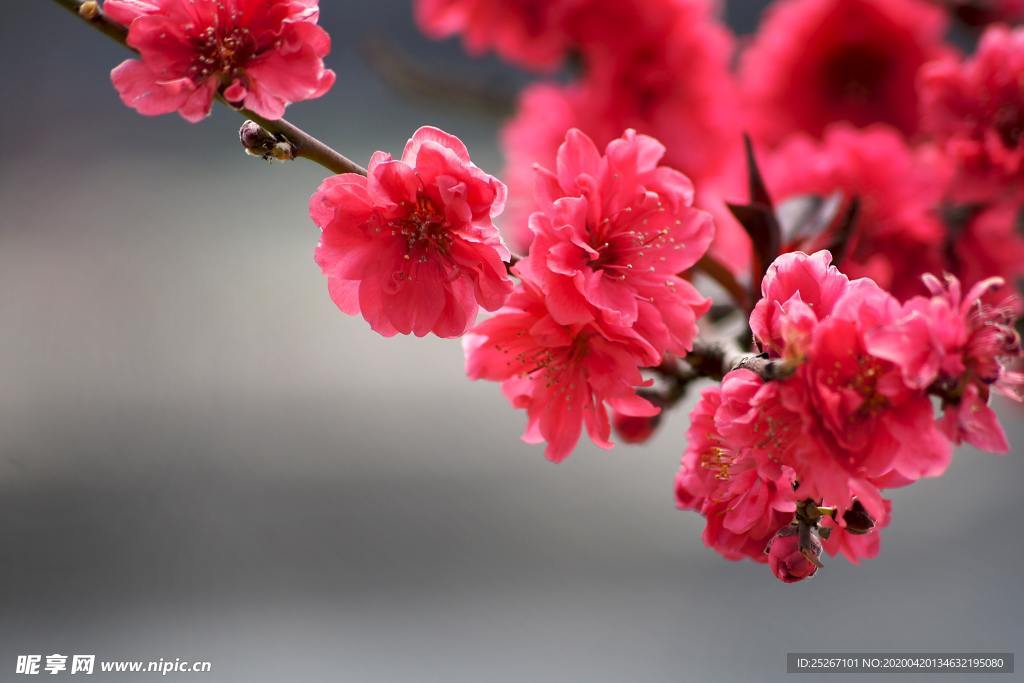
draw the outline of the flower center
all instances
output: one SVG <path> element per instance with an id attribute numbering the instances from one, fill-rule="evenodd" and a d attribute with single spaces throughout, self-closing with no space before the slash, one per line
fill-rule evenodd
<path id="1" fill-rule="evenodd" d="M 421 193 L 407 214 L 390 222 L 392 233 L 401 237 L 406 243 L 406 260 L 417 259 L 421 262 L 426 261 L 428 254 L 432 252 L 445 255 L 449 253 L 453 238 L 442 213 L 430 199 Z"/>
<path id="2" fill-rule="evenodd" d="M 204 79 L 212 75 L 218 75 L 225 83 L 241 76 L 244 65 L 251 59 L 255 51 L 255 41 L 247 28 L 235 28 L 227 33 L 221 33 L 216 27 L 208 26 L 203 31 L 189 36 L 195 50 L 196 56 L 189 71 L 192 79 Z"/>
<path id="3" fill-rule="evenodd" d="M 786 416 L 778 417 L 769 413 L 763 415 L 753 426 L 753 431 L 760 437 L 754 447 L 765 454 L 773 462 L 780 464 L 785 464 L 787 451 L 794 441 L 794 421 Z"/>
<path id="4" fill-rule="evenodd" d="M 648 229 L 650 217 L 665 211 L 664 207 L 659 203 L 656 209 L 648 211 L 634 211 L 633 207 L 627 207 L 611 218 L 606 218 L 595 228 L 590 228 L 591 245 L 599 254 L 592 258 L 591 267 L 600 270 L 613 279 L 626 280 L 628 275 L 634 272 L 658 272 L 654 262 L 667 260 L 662 256 L 658 256 L 658 252 L 670 248 L 678 250 L 685 248 L 685 244 L 677 243 L 668 227 L 658 230 Z"/>
<path id="5" fill-rule="evenodd" d="M 700 464 L 702 468 L 709 470 L 714 478 L 719 481 L 728 481 L 731 476 L 730 469 L 734 462 L 734 457 L 727 449 L 717 446 L 710 446 L 701 453 Z M 718 441 L 718 438 L 713 435 L 709 435 L 709 441 Z"/>
<path id="6" fill-rule="evenodd" d="M 863 401 L 857 410 L 857 414 L 862 417 L 872 417 L 877 415 L 889 406 L 888 398 L 879 392 L 878 383 L 881 372 L 879 362 L 875 359 L 868 356 L 860 356 L 857 361 L 858 365 L 858 371 L 851 380 L 850 387 L 862 397 Z"/>
<path id="7" fill-rule="evenodd" d="M 866 46 L 853 45 L 847 47 L 837 54 L 824 66 L 824 83 L 833 96 L 850 101 L 867 102 L 877 95 L 887 70 L 890 66 L 886 56 Z"/>
<path id="8" fill-rule="evenodd" d="M 575 371 L 588 353 L 588 334 L 579 334 L 569 346 L 558 348 L 535 346 L 522 350 L 514 356 L 515 362 L 524 369 L 518 375 L 525 379 L 535 380 L 542 379 L 545 388 L 550 389 L 554 388 L 558 395 L 564 395 L 567 401 L 576 394 L 577 386 L 574 379 Z M 526 336 L 526 331 L 521 329 L 516 336 Z"/>

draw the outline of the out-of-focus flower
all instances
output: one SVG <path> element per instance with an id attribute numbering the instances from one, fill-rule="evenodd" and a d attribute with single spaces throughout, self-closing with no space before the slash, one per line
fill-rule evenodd
<path id="1" fill-rule="evenodd" d="M 513 287 L 504 262 L 511 257 L 492 222 L 505 203 L 506 187 L 473 164 L 461 140 L 435 128 L 424 127 L 415 132 L 398 161 L 385 152 L 376 152 L 369 162 L 368 175 L 342 174 L 326 179 L 310 200 L 310 216 L 323 232 L 315 256 L 327 278 L 331 297 L 341 310 L 352 315 L 361 313 L 375 331 L 387 337 L 398 333 L 458 337 L 473 323 L 479 307 L 492 311 L 502 307 Z"/>
<path id="2" fill-rule="evenodd" d="M 1002 26 L 994 26 L 986 31 L 974 56 L 964 61 L 947 58 L 928 65 L 921 71 L 920 86 L 924 125 L 938 140 L 957 168 L 957 177 L 951 188 L 953 198 L 963 202 L 1007 200 L 1021 207 L 1021 189 L 1024 185 L 1024 65 L 1024 28 L 1012 31 Z"/>
<path id="3" fill-rule="evenodd" d="M 546 456 L 556 463 L 568 456 L 578 441 L 584 424 L 592 441 L 602 448 L 611 448 L 608 407 L 623 415 L 645 417 L 656 415 L 660 409 L 636 394 L 637 387 L 647 386 L 638 369 L 649 356 L 649 348 L 627 328 L 612 328 L 594 323 L 566 325 L 559 324 L 549 313 L 542 292 L 527 279 L 523 279 L 510 298 L 506 307 L 480 324 L 464 337 L 467 375 L 471 378 L 502 382 L 503 391 L 513 406 L 527 411 L 528 423 L 523 439 L 529 443 L 547 442 Z"/>
<path id="4" fill-rule="evenodd" d="M 581 129 L 600 144 L 602 140 L 594 135 L 595 128 L 603 128 L 583 105 L 586 97 L 580 85 L 563 86 L 545 83 L 528 85 L 520 92 L 518 112 L 501 130 L 501 142 L 506 161 L 503 177 L 509 188 L 509 203 L 502 222 L 502 232 L 513 248 L 520 252 L 526 252 L 534 236 L 529 227 L 529 218 L 537 209 L 534 190 L 537 176 L 536 167 L 553 168 L 559 147 L 563 144 L 567 131 L 573 128 Z M 616 135 L 621 135 L 624 125 Z M 609 142 L 614 136 L 602 142 Z"/>
<path id="5" fill-rule="evenodd" d="M 783 582 L 790 583 L 801 581 L 814 575 L 820 566 L 820 557 L 822 549 L 821 539 L 816 529 L 808 528 L 802 533 L 795 525 L 788 525 L 779 531 L 771 540 L 766 549 L 768 564 L 774 575 Z"/>
<path id="6" fill-rule="evenodd" d="M 1001 287 L 1003 283 L 997 278 L 978 283 L 964 296 L 957 278 L 949 275 L 944 283 L 930 276 L 925 279 L 932 296 L 913 298 L 905 304 L 900 319 L 873 332 L 867 340 L 872 355 L 890 360 L 900 367 L 906 384 L 921 389 L 933 387 L 945 396 L 945 416 L 941 424 L 949 437 L 958 443 L 966 441 L 981 449 L 993 452 L 1005 452 L 1010 449 L 1005 434 L 994 412 L 987 404 L 991 388 L 1017 400 L 1024 400 L 1024 375 L 1014 371 L 1011 366 L 1022 357 L 1021 340 L 1014 326 L 1018 307 L 1011 302 L 993 305 L 985 302 L 986 291 Z"/>
<path id="7" fill-rule="evenodd" d="M 588 130 L 585 121 L 577 125 L 602 145 L 629 127 L 657 138 L 666 146 L 665 163 L 688 175 L 699 185 L 721 175 L 741 151 L 741 122 L 735 83 L 730 70 L 735 40 L 726 27 L 715 18 L 714 3 L 707 0 L 602 0 L 598 11 L 580 14 L 576 21 L 581 33 L 580 42 L 586 69 L 584 106 L 604 123 L 604 130 Z"/>
<path id="8" fill-rule="evenodd" d="M 769 190 L 777 203 L 802 195 L 828 196 L 837 192 L 859 201 L 860 209 L 854 228 L 845 245 L 840 266 L 851 277 L 869 277 L 902 300 L 922 292 L 920 277 L 925 273 L 942 271 L 945 264 L 945 231 L 937 211 L 948 179 L 943 166 L 933 159 L 911 149 L 899 134 L 883 125 L 858 130 L 843 124 L 827 128 L 821 143 L 802 135 L 791 138 L 765 159 L 764 171 Z"/>
<path id="9" fill-rule="evenodd" d="M 535 235 L 528 258 L 518 268 L 544 292 L 550 314 L 559 324 L 582 324 L 598 319 L 611 325 L 635 328 L 657 352 L 651 364 L 659 362 L 661 353 L 670 352 L 681 355 L 688 352 L 697 333 L 696 321 L 711 305 L 681 274 L 695 264 L 706 251 L 715 231 L 709 214 L 692 208 L 693 187 L 688 178 L 678 171 L 658 165 L 665 148 L 655 139 L 629 131 L 609 144 L 603 157 L 588 136 L 575 129 L 569 131 L 559 151 L 554 171 L 539 168 L 536 187 L 539 210 L 529 219 Z"/>
<path id="10" fill-rule="evenodd" d="M 947 25 L 945 12 L 925 0 L 780 0 L 770 8 L 755 39 L 742 56 L 740 79 L 748 111 L 748 127 L 758 141 L 774 145 L 791 133 L 802 132 L 819 137 L 832 122 L 847 122 L 858 127 L 884 122 L 909 135 L 917 130 L 919 121 L 915 82 L 920 66 L 949 52 L 942 39 Z"/>
<path id="11" fill-rule="evenodd" d="M 1006 283 L 1006 287 L 988 293 L 988 300 L 1005 300 L 1010 292 L 1024 276 L 1024 208 L 1006 202 L 985 209 L 967 218 L 956 235 L 951 246 L 952 270 L 960 279 L 964 287 L 968 288 L 990 277 L 1001 277 Z"/>
<path id="12" fill-rule="evenodd" d="M 111 72 L 112 80 L 125 104 L 147 116 L 178 112 L 184 119 L 195 123 L 209 114 L 215 95 L 220 91 L 228 102 L 270 119 L 281 118 L 288 103 L 321 97 L 334 84 L 335 74 L 324 67 L 323 59 L 330 50 L 330 37 L 318 24 L 318 0 L 105 0 L 104 11 L 112 20 L 128 27 L 127 44 L 139 52 L 140 58 L 126 60 Z"/>
<path id="13" fill-rule="evenodd" d="M 731 561 L 746 558 L 765 562 L 764 548 L 777 531 L 792 520 L 796 508 L 793 487 L 795 477 L 789 452 L 800 445 L 799 416 L 786 414 L 774 397 L 775 386 L 762 384 L 750 371 L 740 370 L 728 374 L 721 386 L 706 389 L 691 414 L 686 449 L 676 479 L 676 497 L 679 508 L 698 511 L 707 521 L 703 536 L 704 543 Z"/>
<path id="14" fill-rule="evenodd" d="M 424 33 L 435 38 L 445 38 L 459 33 L 469 54 L 480 55 L 492 50 L 508 61 L 528 67 L 545 70 L 556 68 L 564 58 L 570 45 L 570 22 L 566 16 L 574 6 L 584 4 L 589 0 L 416 0 L 414 7 L 417 22 Z"/>

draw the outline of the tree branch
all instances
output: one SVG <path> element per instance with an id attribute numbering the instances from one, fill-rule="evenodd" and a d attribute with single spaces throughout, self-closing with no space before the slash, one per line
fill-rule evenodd
<path id="1" fill-rule="evenodd" d="M 687 363 L 697 371 L 700 376 L 720 380 L 731 371 L 743 369 L 753 372 L 766 381 L 772 381 L 785 379 L 792 375 L 796 368 L 790 363 L 782 359 L 771 359 L 765 354 L 758 354 L 743 351 L 736 343 L 730 340 L 708 340 L 696 339 L 692 351 L 686 358 Z"/>
<path id="2" fill-rule="evenodd" d="M 696 339 L 692 351 L 681 361 L 668 356 L 662 364 L 650 370 L 663 380 L 667 388 L 663 393 L 655 393 L 656 402 L 664 409 L 670 408 L 683 399 L 691 383 L 700 379 L 710 379 L 720 382 L 730 371 L 744 369 L 753 372 L 765 381 L 775 381 L 785 379 L 793 374 L 795 367 L 782 359 L 769 359 L 766 355 L 744 352 L 733 340 L 716 340 Z"/>
<path id="3" fill-rule="evenodd" d="M 267 131 L 292 145 L 294 156 L 304 158 L 320 165 L 336 174 L 347 173 L 367 174 L 366 169 L 285 119 L 269 120 L 247 109 L 233 106 L 218 93 L 217 100 L 247 119 L 254 121 Z M 105 16 L 95 0 L 54 0 L 57 4 L 71 12 L 94 28 L 125 47 L 132 49 L 127 43 L 128 30 Z"/>
<path id="4" fill-rule="evenodd" d="M 732 340 L 716 340 L 696 339 L 692 351 L 684 358 L 682 366 L 676 363 L 664 363 L 654 370 L 663 376 L 678 381 L 690 382 L 702 378 L 706 378 L 721 381 L 725 375 L 734 370 L 744 369 L 753 372 L 766 381 L 782 380 L 792 375 L 795 369 L 792 365 L 781 359 L 769 359 L 767 355 L 745 352 Z"/>

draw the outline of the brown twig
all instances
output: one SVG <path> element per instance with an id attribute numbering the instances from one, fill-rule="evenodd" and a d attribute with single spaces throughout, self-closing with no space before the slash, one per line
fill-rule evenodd
<path id="1" fill-rule="evenodd" d="M 698 339 L 694 341 L 693 351 L 685 358 L 690 365 L 701 368 L 704 376 L 719 380 L 731 371 L 743 369 L 753 372 L 766 381 L 772 381 L 785 379 L 793 374 L 795 367 L 783 359 L 771 359 L 765 354 L 745 352 L 732 340 L 708 340 Z"/>
<path id="2" fill-rule="evenodd" d="M 308 133 L 284 119 L 270 120 L 244 108 L 235 107 L 218 95 L 218 100 L 247 119 L 254 121 L 270 133 L 281 137 L 291 144 L 294 150 L 294 156 L 304 158 L 320 165 L 336 174 L 347 173 L 367 174 L 366 169 Z M 57 4 L 71 12 L 94 28 L 125 47 L 132 49 L 127 42 L 128 30 L 106 17 L 95 0 L 54 0 Z"/>
<path id="3" fill-rule="evenodd" d="M 682 361 L 669 357 L 660 365 L 652 369 L 653 373 L 660 377 L 667 387 L 667 391 L 656 395 L 658 405 L 664 409 L 670 408 L 682 400 L 691 384 L 700 379 L 710 379 L 720 382 L 730 371 L 742 369 L 753 372 L 766 382 L 786 379 L 795 371 L 795 367 L 781 359 L 770 359 L 766 355 L 744 352 L 733 340 L 718 340 L 696 339 L 692 350 Z"/>

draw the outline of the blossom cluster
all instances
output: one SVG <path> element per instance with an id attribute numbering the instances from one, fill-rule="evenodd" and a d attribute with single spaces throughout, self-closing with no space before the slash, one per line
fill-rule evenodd
<path id="1" fill-rule="evenodd" d="M 547 441 L 547 457 L 558 462 L 572 452 L 584 423 L 593 442 L 602 447 L 611 447 L 608 407 L 625 416 L 652 417 L 660 409 L 636 391 L 646 384 L 638 368 L 659 365 L 666 354 L 687 354 L 697 334 L 697 320 L 711 305 L 683 275 L 703 256 L 714 235 L 712 216 L 693 207 L 693 183 L 680 172 L 658 164 L 665 148 L 652 138 L 630 131 L 608 144 L 603 156 L 588 136 L 572 128 L 559 148 L 555 170 L 537 168 L 537 203 L 544 208 L 531 215 L 530 226 L 535 236 L 528 255 L 512 269 L 521 281 L 508 306 L 470 332 L 465 341 L 469 377 L 499 381 L 512 404 L 528 412 L 527 441 Z"/>
<path id="2" fill-rule="evenodd" d="M 547 337 L 552 325 L 583 325 L 603 343 L 619 335 L 613 326 L 625 322 L 649 342 L 643 308 L 653 308 L 667 321 L 658 289 L 635 290 L 644 306 L 588 285 L 603 257 L 593 239 L 578 237 L 584 208 L 557 198 L 571 189 L 562 171 L 573 139 L 616 144 L 625 128 L 660 140 L 662 163 L 694 180 L 693 205 L 713 214 L 717 230 L 703 257 L 741 278 L 763 278 L 761 298 L 749 313 L 755 353 L 786 372 L 771 379 L 743 367 L 726 373 L 720 385 L 705 389 L 693 414 L 676 490 L 678 504 L 706 516 L 705 542 L 727 558 L 766 561 L 783 581 L 813 575 L 822 550 L 857 560 L 875 555 L 892 507 L 882 492 L 942 473 L 960 442 L 998 453 L 1010 448 L 988 400 L 993 391 L 1020 399 L 1022 377 L 1012 369 L 1021 352 L 1014 324 L 1022 306 L 1012 292 L 1024 272 L 1024 80 L 1024 31 L 997 24 L 986 30 L 974 55 L 966 57 L 945 39 L 952 16 L 978 24 L 1021 19 L 1013 2 L 932 2 L 928 0 L 776 0 L 743 49 L 716 16 L 717 4 L 701 0 L 502 2 L 495 0 L 419 0 L 416 15 L 425 32 L 437 38 L 459 33 L 475 55 L 490 50 L 521 66 L 551 73 L 573 55 L 579 68 L 570 82 L 541 82 L 523 90 L 518 111 L 504 130 L 510 200 L 503 228 L 511 244 L 530 253 L 514 270 L 531 291 L 467 337 L 467 367 L 471 376 L 503 381 L 509 400 L 530 413 L 527 439 L 549 441 L 548 456 L 561 459 L 579 432 L 579 404 L 593 440 L 602 445 L 608 433 L 593 380 L 597 366 L 571 373 L 574 328 L 561 327 L 556 343 Z M 775 254 L 746 211 L 727 210 L 723 201 L 743 196 L 742 132 L 748 133 L 760 157 L 763 185 L 745 208 L 780 225 Z M 616 393 L 640 386 L 635 366 L 652 368 L 686 355 L 687 346 L 655 343 L 652 357 L 625 365 Z M 650 437 L 661 418 L 616 407 L 615 425 L 624 441 L 641 442 Z M 849 220 L 816 225 L 799 212 L 833 198 L 849 211 Z M 638 394 L 666 408 L 658 393 L 643 387 Z M 521 331 L 539 324 L 545 339 Z M 689 311 L 703 312 L 688 293 Z M 553 403 L 562 418 L 545 415 Z M 570 157 L 596 159 L 590 150 Z"/>
<path id="3" fill-rule="evenodd" d="M 986 303 L 986 295 L 1002 284 L 998 279 L 983 281 L 966 293 L 953 275 L 942 281 L 926 275 L 929 294 L 901 303 L 869 278 L 850 279 L 831 264 L 831 254 L 824 250 L 811 255 L 793 253 L 779 257 L 763 279 L 762 297 L 749 318 L 758 349 L 787 368 L 787 378 L 768 382 L 745 368 L 729 372 L 720 385 L 704 390 L 691 418 L 686 451 L 675 483 L 679 507 L 697 510 L 708 520 L 703 540 L 728 559 L 770 560 L 766 549 L 774 536 L 790 527 L 800 501 L 813 501 L 832 510 L 824 549 L 831 554 L 842 553 L 855 562 L 878 553 L 878 534 L 849 533 L 844 514 L 861 509 L 880 526 L 888 524 L 890 508 L 881 491 L 944 473 L 955 445 L 963 441 L 990 452 L 1005 453 L 1010 447 L 988 400 L 992 390 L 1024 399 L 1024 376 L 1011 367 L 1022 355 L 1012 302 Z M 941 400 L 941 417 L 936 421 L 931 397 Z M 801 578 L 775 571 L 784 580 Z"/>
<path id="4" fill-rule="evenodd" d="M 407 334 L 464 337 L 469 377 L 500 382 L 512 405 L 527 410 L 526 440 L 547 442 L 547 457 L 558 462 L 571 452 L 585 426 L 592 440 L 601 447 L 611 447 L 609 409 L 620 415 L 650 418 L 660 409 L 637 391 L 648 384 L 639 369 L 659 365 L 666 355 L 687 355 L 698 332 L 697 321 L 712 305 L 684 276 L 705 253 L 715 234 L 711 215 L 693 207 L 694 184 L 681 172 L 658 164 L 665 149 L 656 139 L 630 131 L 608 144 L 603 154 L 584 133 L 568 130 L 553 169 L 535 169 L 538 210 L 529 221 L 535 236 L 528 254 L 510 266 L 510 255 L 491 220 L 505 204 L 505 185 L 476 167 L 460 140 L 435 128 L 423 127 L 413 135 L 399 160 L 381 151 L 370 160 L 367 177 L 353 173 L 327 178 L 310 200 L 310 215 L 323 234 L 315 256 L 328 279 L 330 295 L 343 312 L 362 315 L 381 335 Z M 470 330 L 481 307 L 496 314 Z"/>
<path id="5" fill-rule="evenodd" d="M 518 110 L 504 128 L 505 183 L 477 166 L 460 138 L 428 125 L 415 131 L 399 157 L 377 151 L 364 171 L 331 176 L 311 195 L 308 213 L 322 234 L 314 254 L 335 305 L 381 334 L 462 338 L 467 376 L 499 383 L 510 404 L 526 413 L 525 441 L 546 444 L 545 455 L 557 463 L 572 453 L 584 430 L 598 447 L 610 448 L 614 429 L 624 442 L 645 442 L 697 379 L 719 380 L 702 391 L 692 413 L 675 489 L 677 505 L 705 517 L 704 542 L 724 557 L 766 562 L 779 579 L 792 583 L 817 573 L 822 552 L 858 561 L 875 555 L 893 509 L 885 491 L 943 474 L 961 442 L 998 454 L 1011 448 L 990 401 L 993 394 L 1024 400 L 1017 282 L 1024 274 L 1024 30 L 1008 24 L 1024 19 L 1020 0 L 775 0 L 751 40 L 738 41 L 721 22 L 716 0 L 415 0 L 416 21 L 432 37 L 460 36 L 471 54 L 492 52 L 521 67 L 571 78 L 531 84 L 520 94 Z M 206 117 L 217 98 L 263 122 L 249 124 L 273 146 L 292 144 L 264 129 L 291 103 L 323 96 L 336 77 L 324 64 L 331 40 L 318 24 L 318 0 L 105 0 L 102 12 L 127 30 L 126 44 L 139 54 L 112 70 L 112 81 L 125 103 L 145 115 L 177 112 L 191 123 Z M 984 28 L 974 55 L 964 55 L 945 39 L 952 16 Z M 709 320 L 714 294 L 717 314 L 747 326 L 748 348 L 739 349 Z"/>
<path id="6" fill-rule="evenodd" d="M 489 0 L 418 0 L 416 13 L 425 32 L 436 37 L 460 33 L 473 53 L 490 50 L 523 67 L 553 69 L 575 54 L 583 70 L 571 83 L 541 82 L 523 90 L 518 111 L 503 132 L 511 200 L 503 228 L 512 246 L 525 247 L 533 237 L 528 218 L 537 207 L 532 198 L 532 164 L 551 165 L 566 129 L 577 127 L 603 145 L 631 127 L 666 144 L 665 163 L 686 173 L 697 185 L 697 204 L 717 217 L 717 236 L 710 255 L 739 274 L 750 264 L 751 241 L 721 204 L 742 193 L 741 131 L 749 132 L 763 153 L 769 186 L 778 201 L 840 193 L 860 200 L 862 215 L 846 249 L 836 253 L 839 264 L 852 275 L 873 277 L 901 299 L 922 293 L 921 274 L 950 271 L 970 285 L 991 274 L 1013 282 L 1024 274 L 1023 260 L 1024 240 L 1013 226 L 1021 205 L 1024 93 L 1020 87 L 1022 33 L 997 24 L 986 31 L 974 58 L 965 58 L 945 40 L 951 16 L 971 17 L 973 23 L 1024 20 L 1024 9 L 1014 0 L 778 0 L 770 6 L 757 33 L 742 47 L 717 17 L 718 3 L 701 0 L 553 0 L 549 2 Z M 982 259 L 999 269 L 979 277 L 972 261 Z M 962 225 L 947 227 L 949 215 L 961 216 Z"/>

